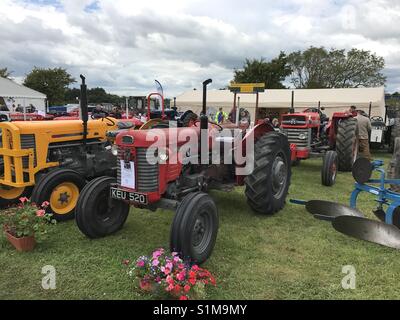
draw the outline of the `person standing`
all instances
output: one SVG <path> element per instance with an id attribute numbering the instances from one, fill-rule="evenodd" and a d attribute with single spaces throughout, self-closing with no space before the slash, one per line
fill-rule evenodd
<path id="1" fill-rule="evenodd" d="M 215 122 L 219 124 L 225 122 L 226 119 L 227 121 L 228 115 L 225 113 L 227 112 L 224 112 L 222 107 L 220 107 L 218 112 L 217 113 L 215 117 Z"/>
<path id="2" fill-rule="evenodd" d="M 358 136 L 359 146 L 359 150 L 360 156 L 369 159 L 367 160 L 371 160 L 371 157 L 369 145 L 369 137 L 372 127 L 371 129 L 371 124 L 370 119 L 362 114 L 362 110 L 357 110 L 357 116 L 355 117 L 357 120 Z"/>

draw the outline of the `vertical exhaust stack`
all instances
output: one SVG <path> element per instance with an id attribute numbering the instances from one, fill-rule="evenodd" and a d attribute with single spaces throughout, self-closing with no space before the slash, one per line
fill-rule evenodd
<path id="1" fill-rule="evenodd" d="M 208 79 L 203 82 L 203 90 L 202 111 L 200 117 L 200 151 L 200 158 L 201 164 L 208 164 L 209 160 L 208 155 L 209 150 L 208 149 L 208 119 L 206 109 L 207 85 L 211 83 L 213 79 Z"/>
<path id="2" fill-rule="evenodd" d="M 83 123 L 83 144 L 86 145 L 87 136 L 88 132 L 87 131 L 88 113 L 87 92 L 87 87 L 85 82 L 85 78 L 83 75 L 79 75 L 82 81 L 80 88 L 80 102 L 81 116 Z"/>

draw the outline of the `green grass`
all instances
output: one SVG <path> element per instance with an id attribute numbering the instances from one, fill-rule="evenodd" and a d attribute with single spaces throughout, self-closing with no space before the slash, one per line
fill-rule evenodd
<path id="1" fill-rule="evenodd" d="M 217 277 L 217 287 L 209 290 L 209 298 L 214 299 L 394 299 L 400 298 L 400 287 L 397 282 L 400 271 L 400 252 L 392 249 L 350 238 L 338 233 L 326 222 L 314 219 L 303 207 L 288 203 L 282 211 L 273 216 L 256 215 L 247 207 L 242 188 L 237 188 L 231 193 L 215 192 L 211 193 L 219 208 L 220 226 L 216 247 L 211 257 L 204 265 Z M 41 244 L 31 253 L 17 253 L 4 239 L 0 241 L 0 299 L 150 299 L 148 295 L 139 293 L 129 281 L 121 264 L 122 259 L 148 254 L 158 247 L 168 248 L 169 234 L 173 212 L 162 210 L 154 212 L 134 209 L 131 213 L 123 229 L 116 234 L 103 239 L 89 240 L 80 233 L 73 221 L 58 224 L 51 233 L 50 238 Z M 303 161 L 300 166 L 294 168 L 289 198 L 308 199 L 322 199 L 348 203 L 354 181 L 350 173 L 339 173 L 334 187 L 321 187 L 320 178 L 321 159 Z M 57 290 L 43 290 L 41 286 L 41 268 L 45 265 L 54 265 L 57 271 Z M 356 290 L 345 290 L 340 286 L 343 275 L 341 271 L 344 265 L 353 265 L 357 270 Z M 359 197 L 359 208 L 372 218 L 373 198 L 367 194 Z M 374 156 L 388 162 L 388 155 L 381 153 Z"/>

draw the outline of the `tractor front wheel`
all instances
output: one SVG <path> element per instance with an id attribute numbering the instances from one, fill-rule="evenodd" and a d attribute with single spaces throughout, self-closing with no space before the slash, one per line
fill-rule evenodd
<path id="1" fill-rule="evenodd" d="M 48 200 L 49 204 L 46 210 L 46 212 L 53 214 L 53 218 L 59 221 L 73 220 L 76 203 L 77 204 L 80 192 L 86 183 L 85 179 L 75 170 L 59 168 L 42 175 L 33 189 L 31 201 L 39 205 Z"/>
<path id="2" fill-rule="evenodd" d="M 283 208 L 288 191 L 291 176 L 290 157 L 290 148 L 287 138 L 283 134 L 275 132 L 265 134 L 259 138 L 254 147 L 254 169 L 252 173 L 245 178 L 245 192 L 248 204 L 256 212 L 266 214 L 273 214 Z"/>
<path id="3" fill-rule="evenodd" d="M 130 207 L 127 203 L 110 198 L 110 185 L 116 182 L 116 178 L 104 176 L 92 180 L 82 189 L 75 211 L 76 223 L 81 232 L 90 238 L 97 238 L 106 236 L 116 232 L 121 229 L 125 222 L 129 213 Z"/>
<path id="4" fill-rule="evenodd" d="M 213 200 L 208 194 L 201 192 L 197 192 L 187 195 L 178 206 L 171 228 L 170 243 L 171 251 L 178 252 L 184 260 L 199 264 L 204 263 L 211 254 L 215 244 L 217 236 L 219 222 L 218 221 L 218 212 L 215 204 Z"/>
<path id="5" fill-rule="evenodd" d="M 332 186 L 335 182 L 337 174 L 338 160 L 337 154 L 335 151 L 331 150 L 324 155 L 323 159 L 323 163 L 321 173 L 321 177 L 322 185 L 327 186 Z"/>
<path id="6" fill-rule="evenodd" d="M 12 205 L 18 202 L 21 197 L 25 197 L 29 198 L 31 194 L 32 190 L 32 187 L 21 187 L 19 188 L 6 186 L 4 185 L 0 185 L 0 208 L 4 208 Z"/>

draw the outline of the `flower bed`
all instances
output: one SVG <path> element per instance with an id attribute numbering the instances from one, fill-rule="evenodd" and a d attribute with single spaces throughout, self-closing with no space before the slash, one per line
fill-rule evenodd
<path id="1" fill-rule="evenodd" d="M 184 300 L 191 299 L 202 299 L 206 297 L 206 287 L 210 285 L 215 286 L 216 283 L 214 278 L 209 271 L 196 265 L 191 265 L 183 261 L 175 251 L 168 256 L 163 248 L 154 251 L 151 256 L 142 256 L 133 261 L 127 260 L 123 262 L 127 267 L 127 272 L 129 276 L 138 282 L 139 288 L 143 291 L 162 297 Z"/>

